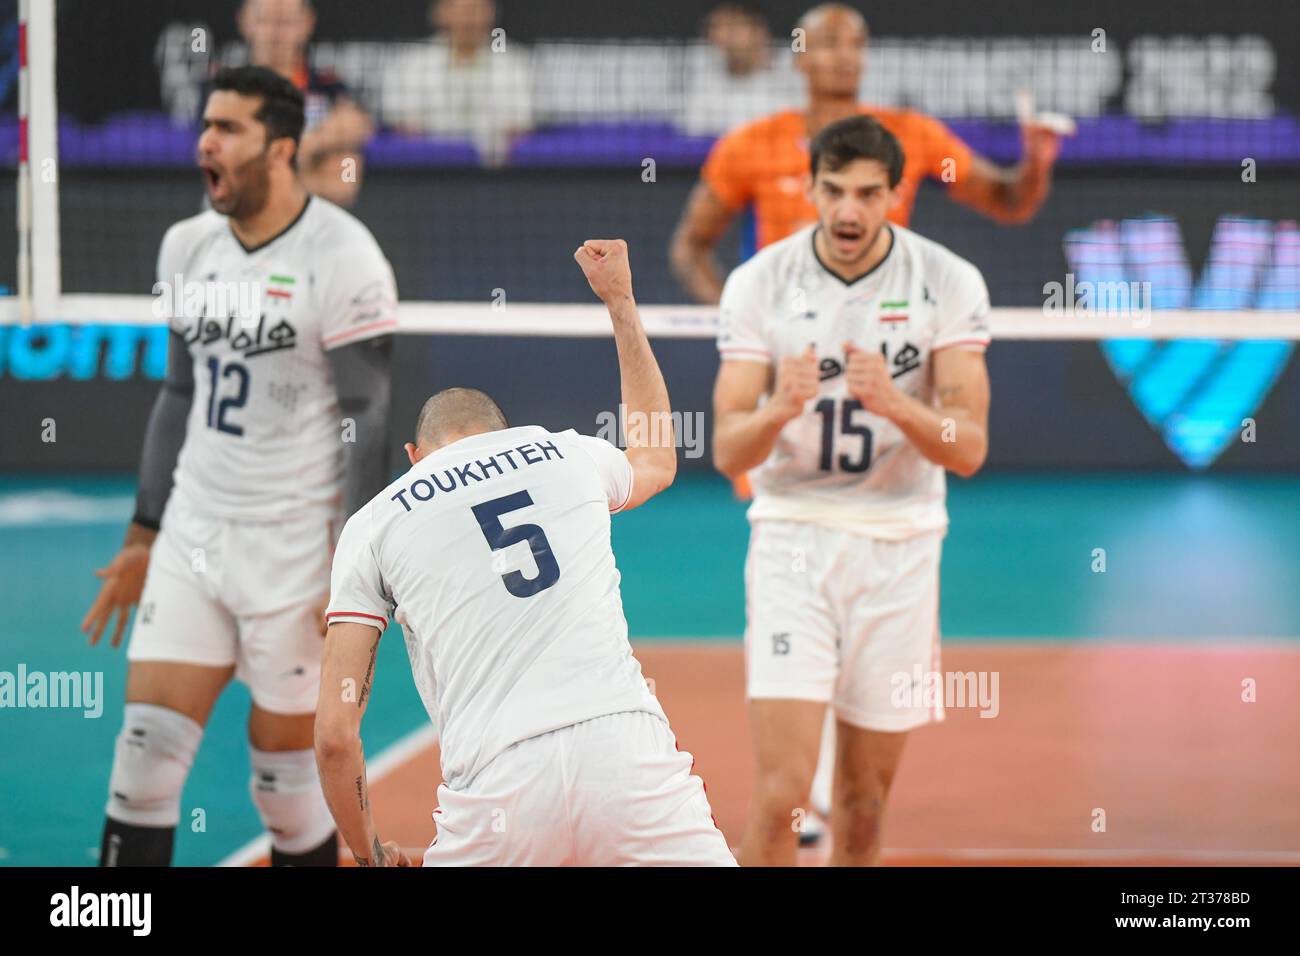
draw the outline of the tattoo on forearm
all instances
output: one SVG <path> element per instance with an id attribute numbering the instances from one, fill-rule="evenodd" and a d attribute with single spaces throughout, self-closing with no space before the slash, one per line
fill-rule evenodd
<path id="1" fill-rule="evenodd" d="M 371 851 L 371 856 L 367 858 L 359 856 L 354 853 L 354 859 L 358 867 L 380 867 L 384 866 L 384 854 L 382 846 L 377 835 L 373 839 Z"/>
<path id="2" fill-rule="evenodd" d="M 366 780 L 364 774 L 356 778 L 355 783 L 357 793 L 359 801 L 359 807 L 362 812 L 368 811 L 368 790 Z"/>
<path id="3" fill-rule="evenodd" d="M 960 398 L 964 390 L 962 385 L 952 385 L 938 388 L 938 397 L 941 404 L 946 405 L 951 404 L 955 401 Z"/>
<path id="4" fill-rule="evenodd" d="M 358 707 L 359 709 L 364 707 L 369 695 L 372 683 L 376 662 L 378 641 L 371 648 L 370 657 L 363 683 L 358 699 Z"/>

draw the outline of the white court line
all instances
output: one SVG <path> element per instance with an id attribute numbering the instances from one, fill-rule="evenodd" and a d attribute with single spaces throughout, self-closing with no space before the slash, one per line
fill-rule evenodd
<path id="1" fill-rule="evenodd" d="M 1300 865 L 1300 851 L 1204 850 L 1143 850 L 1012 848 L 1002 849 L 980 848 L 931 849 L 883 848 L 882 854 L 906 856 L 926 856 L 940 860 L 987 861 L 1014 858 L 1040 861 L 1044 863 L 1103 860 L 1176 860 L 1185 862 Z M 367 776 L 370 783 L 377 782 L 419 751 L 436 743 L 438 736 L 435 728 L 426 724 L 410 732 L 367 762 Z M 269 837 L 263 833 L 219 862 L 218 866 L 247 866 L 270 853 Z M 647 647 L 695 643 L 734 642 L 735 638 L 714 637 L 702 640 L 698 638 L 632 638 L 634 649 L 643 640 Z M 1016 647 L 1035 643 L 1035 639 L 976 638 L 957 642 L 973 647 L 990 644 Z M 1093 638 L 1070 639 L 1051 638 L 1046 643 L 1080 645 L 1100 642 Z M 821 855 L 825 852 L 818 847 L 800 851 L 803 856 Z M 1295 638 L 1277 638 L 1281 645 L 1291 649 L 1295 647 Z M 1169 642 L 1181 650 L 1208 650 L 1206 645 L 1188 647 Z M 1244 638 L 1238 640 L 1268 644 L 1268 639 Z M 1223 645 L 1209 645 L 1222 649 Z"/>
<path id="2" fill-rule="evenodd" d="M 367 759 L 367 781 L 371 786 L 395 770 L 400 765 L 420 751 L 435 744 L 438 739 L 437 729 L 427 723 L 405 735 L 371 759 Z M 220 867 L 245 867 L 270 854 L 270 842 L 268 834 L 262 834 L 247 843 L 216 864 Z"/>
<path id="3" fill-rule="evenodd" d="M 1111 650 L 1117 645 L 1136 650 L 1162 649 L 1183 652 L 1197 652 L 1233 650 L 1285 650 L 1300 653 L 1300 635 L 1235 635 L 1215 633 L 1180 637 L 1163 635 L 1134 635 L 1130 636 L 1092 635 L 1045 636 L 1035 635 L 1004 637 L 981 635 L 969 636 L 958 634 L 940 636 L 945 647 L 958 651 L 969 649 L 1052 651 L 1066 645 L 1072 650 L 1097 648 Z M 634 652 L 667 647 L 690 650 L 693 646 L 708 649 L 730 644 L 739 647 L 744 635 L 738 633 L 727 635 L 630 637 Z"/>
<path id="4" fill-rule="evenodd" d="M 130 519 L 135 507 L 135 495 L 102 496 L 77 493 L 61 488 L 52 488 L 0 494 L 0 527 L 61 526 L 81 526 L 107 524 L 120 525 Z"/>
<path id="5" fill-rule="evenodd" d="M 1210 864 L 1248 866 L 1300 866 L 1300 851 L 1250 850 L 1141 849 L 1013 848 L 886 848 L 881 850 L 881 866 L 907 865 L 918 858 L 944 865 L 961 863 L 996 864 L 1012 860 L 1032 865 L 1053 866 L 1075 863 L 1141 866 Z M 800 848 L 797 855 L 801 865 L 825 865 L 830 855 L 829 847 Z M 732 846 L 732 852 L 738 856 L 740 848 Z"/>
<path id="6" fill-rule="evenodd" d="M 1113 849 L 1043 848 L 883 848 L 883 862 L 889 866 L 891 858 L 924 857 L 939 860 L 974 862 L 995 862 L 1008 859 L 1029 860 L 1048 865 L 1071 862 L 1128 862 L 1141 865 L 1141 861 L 1175 861 L 1188 864 L 1207 863 L 1246 865 L 1300 865 L 1300 851 L 1280 850 Z M 367 762 L 367 776 L 370 783 L 379 781 L 416 754 L 437 743 L 438 735 L 434 727 L 426 724 L 408 733 Z M 264 834 L 252 840 L 218 863 L 221 867 L 244 867 L 270 854 L 269 837 Z M 824 857 L 828 851 L 819 847 L 800 850 L 800 856 L 806 859 Z"/>
<path id="7" fill-rule="evenodd" d="M 1174 860 L 1190 863 L 1289 864 L 1294 865 L 1300 863 L 1300 851 L 1250 850 L 1142 849 L 1124 849 L 1005 848 L 904 849 L 884 848 L 881 856 L 928 857 L 945 860 L 990 861 L 1012 858 L 1040 861 L 1049 864 L 1055 862 L 1108 860 Z"/>

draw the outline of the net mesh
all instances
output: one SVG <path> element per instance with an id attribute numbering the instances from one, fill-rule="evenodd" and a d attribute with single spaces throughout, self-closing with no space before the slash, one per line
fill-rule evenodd
<path id="1" fill-rule="evenodd" d="M 203 191 L 193 164 L 196 133 L 213 69 L 252 62 L 279 64 L 306 92 L 308 126 L 301 152 L 304 181 L 323 195 L 348 205 L 372 229 L 394 265 L 404 299 L 485 302 L 502 290 L 517 302 L 580 302 L 586 290 L 559 255 L 588 235 L 623 235 L 637 251 L 639 294 L 646 303 L 686 303 L 692 299 L 669 265 L 672 233 L 718 137 L 740 124 L 806 103 L 806 65 L 824 54 L 815 36 L 800 35 L 801 3 L 663 4 L 656 18 L 578 0 L 561 10 L 479 0 L 400 4 L 361 17 L 351 4 L 319 0 L 315 22 L 295 22 L 294 4 L 215 2 L 140 0 L 131 19 L 95 0 L 60 0 L 57 19 L 62 287 L 68 293 L 143 294 L 151 286 L 158 239 L 169 224 L 203 208 Z M 1131 281 L 1170 281 L 1193 292 L 1189 305 L 1229 309 L 1295 307 L 1292 263 L 1300 179 L 1300 48 L 1300 11 L 1256 2 L 1237 4 L 1229 17 L 1217 3 L 1113 4 L 1105 30 L 1084 16 L 1011 3 L 1018 15 L 993 28 L 951 3 L 940 23 L 916 14 L 873 12 L 857 90 L 862 104 L 937 118 L 945 129 L 899 134 L 925 173 L 909 224 L 982 267 L 996 306 L 1041 305 L 1044 286 L 1073 269 Z M 960 160 L 963 147 L 1010 170 L 1022 156 L 1018 125 L 1028 110 L 1069 115 L 1078 126 L 1062 147 L 1048 201 L 1031 222 L 1009 228 L 945 197 L 944 160 Z M 715 253 L 721 275 L 767 237 L 763 209 L 736 187 L 737 210 Z M 1221 263 L 1233 219 L 1267 220 L 1270 237 L 1253 263 Z M 761 137 L 748 142 L 749 161 L 760 164 L 782 144 Z M 729 167 L 709 177 L 710 189 L 732 189 L 739 173 Z M 797 175 L 775 186 L 799 192 Z M 1233 295 L 1204 291 L 1227 282 Z"/>
<path id="2" fill-rule="evenodd" d="M 704 6 L 683 0 L 629 6 L 574 0 L 556 5 L 454 0 L 386 4 L 363 14 L 344 0 L 317 0 L 309 23 L 300 4 L 226 0 L 136 0 L 128 18 L 117 4 L 60 0 L 56 13 L 60 299 L 32 328 L 12 327 L 22 314 L 12 298 L 0 298 L 0 385 L 153 380 L 162 374 L 164 336 L 151 295 L 159 240 L 168 226 L 205 206 L 193 153 L 212 72 L 220 65 L 272 63 L 305 90 L 308 125 L 301 152 L 303 178 L 312 189 L 347 206 L 373 231 L 398 276 L 402 332 L 439 343 L 420 370 L 450 374 L 435 356 L 464 348 L 475 375 L 498 360 L 479 346 L 491 341 L 521 363 L 540 353 L 568 371 L 569 388 L 609 399 L 580 373 L 591 356 L 573 342 L 607 335 L 606 319 L 569 257 L 584 237 L 627 238 L 646 325 L 692 382 L 712 380 L 714 306 L 695 303 L 669 253 L 677 227 L 702 175 L 715 191 L 726 184 L 703 171 L 721 136 L 752 119 L 800 108 L 824 50 L 803 28 L 804 4 L 786 0 Z M 991 291 L 996 386 L 1024 406 L 1051 390 L 1063 416 L 1134 413 L 1188 464 L 1222 460 L 1230 433 L 1256 410 L 1279 406 L 1297 391 L 1288 365 L 1300 324 L 1300 8 L 1257 0 L 1132 3 L 1102 0 L 1083 11 L 1009 2 L 996 24 L 970 5 L 945 0 L 925 7 L 871 9 L 868 41 L 846 55 L 860 58 L 859 102 L 938 122 L 906 140 L 912 156 L 928 156 L 908 224 L 978 265 Z M 959 144 L 1014 175 L 1023 151 L 1019 120 L 1051 112 L 1073 118 L 1077 132 L 1064 139 L 1046 202 L 1028 222 L 1009 226 L 957 202 L 942 165 Z M 0 2 L 0 91 L 0 218 L 13 216 L 17 153 L 16 4 Z M 762 204 L 742 195 L 712 253 L 721 277 L 765 238 Z M 0 288 L 13 289 L 16 231 L 0 229 Z M 748 142 L 748 159 L 760 164 L 782 144 L 762 137 Z M 1021 465 L 1074 460 L 1064 457 L 1019 457 Z M 707 392 L 687 392 L 694 407 L 708 408 Z M 775 178 L 775 187 L 798 193 L 800 183 Z"/>

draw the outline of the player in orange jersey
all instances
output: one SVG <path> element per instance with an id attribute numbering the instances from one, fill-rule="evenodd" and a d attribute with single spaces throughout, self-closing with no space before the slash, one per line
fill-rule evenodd
<path id="1" fill-rule="evenodd" d="M 1043 125 L 1023 124 L 1023 158 L 1017 166 L 1004 169 L 977 155 L 939 120 L 914 111 L 869 107 L 857 102 L 868 34 L 863 16 L 850 7 L 835 3 L 816 6 L 799 20 L 806 48 L 794 58 L 808 85 L 807 108 L 786 110 L 741 126 L 720 138 L 711 151 L 672 238 L 669 252 L 674 274 L 697 302 L 718 303 L 723 280 L 712 253 L 736 215 L 746 210 L 753 214 L 742 248 L 743 257 L 817 220 L 808 192 L 808 141 L 829 123 L 857 114 L 872 115 L 900 141 L 906 157 L 898 204 L 889 214 L 889 221 L 907 226 L 921 180 L 930 177 L 944 183 L 952 198 L 1001 223 L 1022 223 L 1032 218 L 1046 198 L 1059 145 L 1058 133 Z"/>

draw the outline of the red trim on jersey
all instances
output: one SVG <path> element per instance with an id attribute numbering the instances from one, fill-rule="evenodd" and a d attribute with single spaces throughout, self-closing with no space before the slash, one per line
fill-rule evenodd
<path id="1" fill-rule="evenodd" d="M 271 289 L 266 292 L 268 296 L 287 299 L 292 297 L 292 293 L 275 289 Z"/>
<path id="2" fill-rule="evenodd" d="M 892 315 L 881 315 L 878 321 L 887 323 L 898 322 L 905 322 L 909 320 L 909 316 L 906 314 L 894 314 Z"/>
<path id="3" fill-rule="evenodd" d="M 952 347 L 961 346 L 977 345 L 983 348 L 987 348 L 989 341 L 982 339 L 962 339 L 956 340 L 932 347 L 931 353 Z"/>
<path id="4" fill-rule="evenodd" d="M 378 616 L 364 612 L 346 611 L 327 612 L 326 616 L 327 620 L 333 617 L 340 616 L 365 617 L 381 622 L 380 628 L 381 632 L 386 628 L 387 622 L 387 618 Z"/>
<path id="5" fill-rule="evenodd" d="M 28 120 L 25 108 L 20 104 L 20 113 L 18 120 L 19 153 L 18 162 L 20 167 L 28 164 Z M 26 70 L 28 66 L 27 57 L 27 24 L 24 20 L 18 23 L 18 48 L 19 68 L 20 72 Z"/>
<path id="6" fill-rule="evenodd" d="M 630 500 L 634 488 L 635 480 L 635 476 L 633 472 L 633 480 L 629 484 L 629 489 L 622 503 L 616 508 L 611 510 L 611 514 L 621 512 L 627 505 Z"/>
<path id="7" fill-rule="evenodd" d="M 348 341 L 359 336 L 363 333 L 382 328 L 398 326 L 398 320 L 394 318 L 383 319 L 322 338 L 322 344 L 326 346 Z"/>

